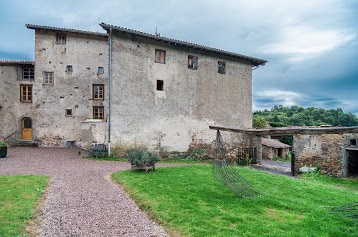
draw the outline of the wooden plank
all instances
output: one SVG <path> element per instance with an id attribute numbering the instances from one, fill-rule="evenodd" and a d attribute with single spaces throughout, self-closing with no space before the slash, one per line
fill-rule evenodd
<path id="1" fill-rule="evenodd" d="M 288 135 L 305 134 L 309 135 L 318 134 L 335 134 L 354 133 L 358 133 L 358 126 L 348 127 L 323 127 L 325 128 L 319 127 L 312 128 L 292 127 L 288 128 L 284 127 L 277 128 L 261 129 L 245 129 L 235 128 L 216 126 L 209 126 L 209 129 L 214 130 L 227 131 L 229 132 L 242 133 L 250 135 L 262 136 L 263 135 Z"/>

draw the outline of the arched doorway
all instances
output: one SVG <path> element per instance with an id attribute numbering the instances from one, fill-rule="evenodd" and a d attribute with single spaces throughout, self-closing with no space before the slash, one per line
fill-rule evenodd
<path id="1" fill-rule="evenodd" d="M 21 124 L 21 139 L 24 140 L 32 140 L 32 122 L 31 118 L 26 117 L 22 119 Z"/>

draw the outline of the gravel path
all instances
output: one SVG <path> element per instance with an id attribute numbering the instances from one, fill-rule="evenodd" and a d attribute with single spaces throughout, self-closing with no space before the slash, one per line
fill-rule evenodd
<path id="1" fill-rule="evenodd" d="M 76 153 L 76 149 L 56 148 L 33 148 L 20 147 L 16 148 L 9 148 L 8 153 L 8 157 L 4 159 L 0 159 L 0 176 L 6 175 L 29 174 L 38 174 L 51 176 L 52 179 L 40 218 L 41 219 L 40 236 L 87 236 L 137 236 L 168 236 L 164 229 L 151 220 L 147 215 L 140 210 L 122 189 L 110 181 L 110 174 L 117 171 L 131 168 L 128 163 L 116 162 L 105 162 L 88 160 L 80 158 Z"/>

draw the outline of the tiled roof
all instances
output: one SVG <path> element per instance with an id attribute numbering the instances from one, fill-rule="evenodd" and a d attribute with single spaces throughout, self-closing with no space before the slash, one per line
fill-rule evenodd
<path id="1" fill-rule="evenodd" d="M 96 32 L 73 29 L 63 28 L 49 26 L 45 26 L 32 24 L 26 24 L 26 27 L 30 29 L 35 29 L 51 30 L 61 32 L 68 32 L 82 34 L 92 35 L 103 36 L 107 37 L 108 35 L 105 33 Z"/>
<path id="2" fill-rule="evenodd" d="M 4 59 L 0 59 L 0 64 L 4 64 L 2 65 L 7 64 L 7 65 L 20 64 L 26 64 L 33 65 L 34 63 L 34 61 L 30 60 L 12 60 Z"/>
<path id="3" fill-rule="evenodd" d="M 191 48 L 202 51 L 207 52 L 224 55 L 248 61 L 254 66 L 263 65 L 268 61 L 266 60 L 257 58 L 240 54 L 230 52 L 210 47 L 197 44 L 170 38 L 155 35 L 138 31 L 136 30 L 129 29 L 118 26 L 110 25 L 105 23 L 101 23 L 100 26 L 102 26 L 107 32 L 108 33 L 110 28 L 111 28 L 117 31 L 128 33 L 148 38 L 160 41 L 163 41 L 171 44 L 178 45 Z"/>
<path id="4" fill-rule="evenodd" d="M 262 145 L 265 146 L 273 148 L 287 148 L 292 147 L 290 146 L 279 141 L 280 140 L 272 139 L 262 138 Z"/>

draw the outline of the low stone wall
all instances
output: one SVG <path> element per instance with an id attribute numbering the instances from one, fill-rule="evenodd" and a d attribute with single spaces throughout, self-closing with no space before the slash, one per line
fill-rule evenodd
<path id="1" fill-rule="evenodd" d="M 90 148 L 91 148 L 92 143 L 98 143 L 102 144 L 106 143 L 107 139 L 107 126 L 108 126 L 106 122 L 91 120 L 87 121 L 85 121 L 81 122 L 81 138 L 80 143 L 81 147 L 89 149 Z"/>

